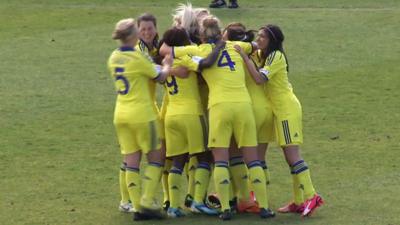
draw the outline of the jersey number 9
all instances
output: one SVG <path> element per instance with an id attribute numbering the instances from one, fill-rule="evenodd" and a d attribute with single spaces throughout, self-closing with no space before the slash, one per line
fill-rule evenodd
<path id="1" fill-rule="evenodd" d="M 115 70 L 115 82 L 121 81 L 123 83 L 124 89 L 120 89 L 116 92 L 118 92 L 118 94 L 124 95 L 128 94 L 130 87 L 130 85 L 126 77 L 124 75 L 123 77 L 124 68 L 118 67 L 116 67 Z"/>
<path id="2" fill-rule="evenodd" d="M 167 78 L 166 83 L 168 88 L 169 86 L 170 90 L 169 93 L 170 95 L 174 95 L 178 93 L 178 87 L 175 76 L 171 76 L 171 78 L 172 78 L 170 82 L 169 82 Z M 173 88 L 172 90 L 170 89 Z"/>

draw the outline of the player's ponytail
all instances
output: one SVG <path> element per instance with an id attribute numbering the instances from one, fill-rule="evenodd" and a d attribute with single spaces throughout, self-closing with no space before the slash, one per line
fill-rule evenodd
<path id="1" fill-rule="evenodd" d="M 262 55 L 264 59 L 264 65 L 267 58 L 271 53 L 278 50 L 281 51 L 284 56 L 286 60 L 287 66 L 287 70 L 289 70 L 289 66 L 287 58 L 283 48 L 284 35 L 282 31 L 279 26 L 275 25 L 267 24 L 269 25 L 264 26 L 259 30 L 262 30 L 267 35 L 269 39 L 269 43 L 267 48 L 262 50 Z"/>
<path id="2" fill-rule="evenodd" d="M 249 42 L 253 41 L 255 36 L 254 33 L 256 31 L 252 30 L 247 30 L 246 32 L 246 28 L 242 23 L 236 22 L 235 23 L 231 23 L 225 28 L 224 33 L 226 32 L 227 38 L 228 40 L 233 41 L 238 41 Z"/>
<path id="3" fill-rule="evenodd" d="M 119 40 L 122 42 L 126 41 L 129 37 L 133 36 L 136 37 L 137 35 L 137 30 L 135 24 L 135 20 L 131 18 L 126 18 L 128 19 L 123 19 L 116 23 L 115 28 L 112 34 L 112 38 L 115 40 Z"/>
<path id="4" fill-rule="evenodd" d="M 214 43 L 221 39 L 222 35 L 221 34 L 220 24 L 219 20 L 215 17 L 211 15 L 207 16 L 203 19 L 201 24 L 202 24 L 200 31 L 200 34 L 203 40 L 204 41 L 210 43 Z"/>

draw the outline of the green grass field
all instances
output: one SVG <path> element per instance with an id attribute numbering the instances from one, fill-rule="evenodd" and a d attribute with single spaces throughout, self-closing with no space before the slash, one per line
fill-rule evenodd
<path id="1" fill-rule="evenodd" d="M 113 83 L 106 69 L 106 60 L 117 44 L 110 38 L 115 22 L 124 17 L 134 17 L 146 11 L 157 15 L 161 34 L 171 23 L 171 14 L 178 1 L 169 0 L 161 1 L 129 0 L 112 1 L 102 0 L 0 0 L 0 225 L 25 224 L 29 225 L 78 224 L 87 225 L 132 224 L 131 217 L 116 210 L 119 202 L 118 170 L 121 159 L 112 122 L 115 95 Z M 267 23 L 280 24 L 286 36 L 285 46 L 291 67 L 290 78 L 304 111 L 304 139 L 303 154 L 310 166 L 314 184 L 327 203 L 311 218 L 303 220 L 296 215 L 281 215 L 266 221 L 250 215 L 237 216 L 229 223 L 236 225 L 245 223 L 278 225 L 282 224 L 365 225 L 399 225 L 400 179 L 400 129 L 400 83 L 399 79 L 400 69 L 400 2 L 396 0 L 255 0 L 251 1 L 239 1 L 241 8 L 237 10 L 211 10 L 224 22 L 241 21 L 250 28 L 256 29 Z M 275 209 L 291 199 L 291 179 L 281 152 L 276 147 L 269 150 L 269 164 L 272 175 L 270 197 L 271 207 Z M 222 223 L 218 219 L 202 216 L 190 216 L 184 219 L 146 222 L 135 224 L 209 224 Z M 207 7 L 209 0 L 195 0 L 193 5 Z"/>

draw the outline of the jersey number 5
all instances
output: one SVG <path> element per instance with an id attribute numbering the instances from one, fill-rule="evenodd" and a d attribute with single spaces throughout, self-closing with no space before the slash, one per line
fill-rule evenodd
<path id="1" fill-rule="evenodd" d="M 123 76 L 124 68 L 118 67 L 116 67 L 115 70 L 115 80 L 116 82 L 121 81 L 123 83 L 124 89 L 120 89 L 116 92 L 118 92 L 118 94 L 124 95 L 128 94 L 130 87 L 130 86 L 129 82 L 125 76 Z"/>
<path id="2" fill-rule="evenodd" d="M 223 50 L 221 55 L 219 59 L 218 60 L 218 67 L 224 67 L 229 66 L 229 67 L 231 71 L 235 71 L 235 62 L 232 61 L 230 56 L 227 51 L 228 50 Z"/>
<path id="3" fill-rule="evenodd" d="M 171 76 L 171 78 L 172 78 L 170 82 L 169 82 L 167 78 L 166 83 L 168 88 L 169 86 L 170 90 L 169 93 L 170 95 L 174 95 L 178 93 L 178 87 L 175 76 Z M 170 89 L 173 88 L 172 90 Z"/>

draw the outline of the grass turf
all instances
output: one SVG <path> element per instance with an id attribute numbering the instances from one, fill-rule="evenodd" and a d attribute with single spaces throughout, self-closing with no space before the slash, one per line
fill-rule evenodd
<path id="1" fill-rule="evenodd" d="M 115 21 L 125 17 L 134 17 L 147 10 L 158 17 L 160 34 L 170 25 L 172 9 L 177 5 L 177 1 L 118 1 L 94 0 L 22 1 L 0 0 L 0 7 L 0 126 L 0 221 L 5 224 L 131 224 L 131 217 L 117 212 L 119 196 L 117 175 L 120 157 L 112 121 L 115 94 L 113 85 L 105 66 L 108 55 L 116 46 L 110 37 Z M 398 81 L 400 53 L 400 4 L 396 1 L 347 0 L 271 1 L 254 0 L 250 3 L 239 1 L 241 8 L 236 10 L 211 10 L 225 23 L 239 20 L 253 30 L 267 23 L 280 24 L 286 36 L 285 45 L 290 64 L 290 78 L 304 111 L 304 138 L 303 155 L 309 164 L 316 188 L 325 197 L 326 205 L 313 217 L 304 221 L 296 215 L 279 215 L 266 223 L 273 224 L 400 224 L 397 208 L 400 182 L 397 162 L 399 157 L 400 94 Z M 270 200 L 272 208 L 277 208 L 291 198 L 291 180 L 280 150 L 274 147 L 268 153 L 272 177 Z M 139 224 L 197 224 L 220 223 L 218 219 L 201 216 L 191 216 L 181 220 L 153 221 Z M 237 216 L 229 223 L 240 224 L 249 221 L 255 225 L 267 222 L 250 215 Z M 207 7 L 209 0 L 192 1 L 195 6 Z"/>

